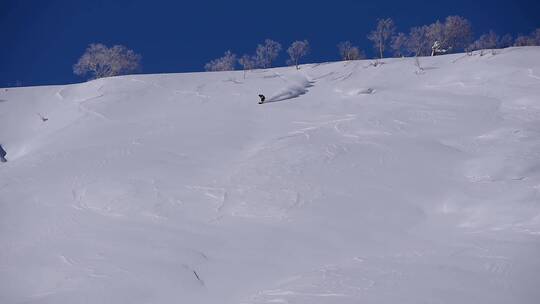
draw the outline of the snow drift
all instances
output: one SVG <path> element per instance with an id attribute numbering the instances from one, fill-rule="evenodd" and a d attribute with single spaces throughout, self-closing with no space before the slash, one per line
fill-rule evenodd
<path id="1" fill-rule="evenodd" d="M 268 102 L 275 102 L 295 98 L 307 93 L 309 87 L 312 87 L 314 82 L 309 80 L 305 75 L 299 74 L 293 74 L 286 78 L 278 74 L 275 74 L 276 76 L 281 78 L 284 82 L 284 86 L 276 92 L 271 95 L 267 101 Z"/>

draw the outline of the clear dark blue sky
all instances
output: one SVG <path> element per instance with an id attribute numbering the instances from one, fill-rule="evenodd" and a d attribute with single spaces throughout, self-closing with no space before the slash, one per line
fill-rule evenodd
<path id="1" fill-rule="evenodd" d="M 540 0 L 449 0 L 445 1 L 391 0 L 362 1 L 358 0 L 311 1 L 297 0 L 180 1 L 135 0 L 131 1 L 113 0 L 0 0 L 0 87 L 12 86 L 19 82 L 25 85 L 57 84 L 77 82 L 82 80 L 72 74 L 72 66 L 89 43 L 100 42 L 108 45 L 121 44 L 128 46 L 143 56 L 143 73 L 201 71 L 205 62 L 222 55 L 225 50 L 230 49 L 237 54 L 252 53 L 258 43 L 269 37 L 280 42 L 285 46 L 298 39 L 309 39 L 313 52 L 305 59 L 310 62 L 338 60 L 336 45 L 341 40 L 350 40 L 372 55 L 373 51 L 366 37 L 379 17 L 393 17 L 400 31 L 407 31 L 412 26 L 427 24 L 454 14 L 466 17 L 472 22 L 476 36 L 492 28 L 500 34 L 528 33 L 540 26 Z M 277 65 L 282 65 L 285 60 L 284 52 Z"/>

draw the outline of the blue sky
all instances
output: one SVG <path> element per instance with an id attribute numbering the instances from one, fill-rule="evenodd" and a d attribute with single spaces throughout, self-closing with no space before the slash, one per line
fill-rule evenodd
<path id="1" fill-rule="evenodd" d="M 84 80 L 72 74 L 72 66 L 89 43 L 100 42 L 108 45 L 123 44 L 141 54 L 144 73 L 154 73 L 200 71 L 206 62 L 222 55 L 228 48 L 239 55 L 253 52 L 257 44 L 268 38 L 279 41 L 285 46 L 295 40 L 309 39 L 313 51 L 306 60 L 310 62 L 338 60 L 336 44 L 344 40 L 349 40 L 363 48 L 369 56 L 374 54 L 366 36 L 374 26 L 377 18 L 392 17 L 401 31 L 407 31 L 412 26 L 427 24 L 443 19 L 448 15 L 460 15 L 469 19 L 477 36 L 491 28 L 500 34 L 528 33 L 540 26 L 540 0 L 497 1 L 477 0 L 419 1 L 412 0 L 344 1 L 305 1 L 301 0 L 233 1 L 153 1 L 149 0 L 117 1 L 94 0 L 90 1 L 66 0 L 0 0 L 0 86 L 58 84 L 78 82 Z M 277 64 L 282 65 L 286 60 L 284 52 Z"/>

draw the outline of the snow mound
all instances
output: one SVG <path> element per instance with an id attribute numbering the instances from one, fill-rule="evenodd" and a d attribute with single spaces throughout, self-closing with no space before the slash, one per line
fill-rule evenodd
<path id="1" fill-rule="evenodd" d="M 281 101 L 298 97 L 307 93 L 309 88 L 313 86 L 314 82 L 309 80 L 305 75 L 301 74 L 295 74 L 288 77 L 280 77 L 285 82 L 285 87 L 272 94 L 268 99 L 267 102 L 274 102 Z"/>
<path id="2" fill-rule="evenodd" d="M 337 94 L 338 93 L 344 97 L 350 97 L 359 95 L 363 95 L 367 94 L 367 95 L 375 93 L 375 89 L 371 88 L 359 88 L 345 89 L 337 88 L 334 90 Z"/>

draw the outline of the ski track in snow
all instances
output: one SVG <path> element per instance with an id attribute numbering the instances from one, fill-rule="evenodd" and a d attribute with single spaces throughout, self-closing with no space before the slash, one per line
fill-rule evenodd
<path id="1" fill-rule="evenodd" d="M 99 96 L 90 98 L 79 102 L 79 109 L 83 112 L 94 116 L 104 120 L 109 120 L 109 121 L 111 120 L 104 115 L 97 111 L 93 110 L 92 110 L 86 106 L 85 105 L 86 102 L 97 99 L 103 97 L 103 95 L 101 95 Z"/>
<path id="2" fill-rule="evenodd" d="M 345 137 L 359 138 L 354 135 L 348 134 L 344 134 L 339 127 L 339 123 L 347 122 L 351 121 L 355 119 L 355 114 L 349 114 L 342 118 L 338 119 L 319 122 L 314 122 L 294 121 L 291 123 L 302 125 L 307 125 L 307 127 L 288 132 L 287 136 L 281 137 L 277 139 L 281 139 L 290 137 L 294 137 L 298 135 L 305 136 L 306 140 L 310 140 L 311 136 L 310 134 L 312 131 L 316 131 L 333 124 L 333 129 L 338 133 Z"/>

